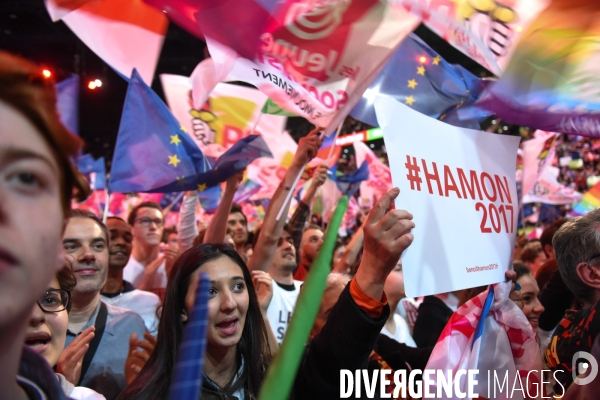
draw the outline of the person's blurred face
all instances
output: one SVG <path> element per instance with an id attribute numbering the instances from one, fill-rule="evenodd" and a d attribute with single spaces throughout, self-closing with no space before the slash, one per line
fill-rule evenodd
<path id="1" fill-rule="evenodd" d="M 30 318 L 25 337 L 25 344 L 42 356 L 48 363 L 52 367 L 56 365 L 64 348 L 68 324 L 68 312 L 65 310 L 57 312 L 44 312 L 37 303 L 32 309 Z M 54 277 L 47 289 L 60 289 L 59 281 Z"/>
<path id="2" fill-rule="evenodd" d="M 109 264 L 110 267 L 122 269 L 126 266 L 131 255 L 133 238 L 130 225 L 120 219 L 108 218 L 106 224 L 110 232 Z"/>
<path id="3" fill-rule="evenodd" d="M 539 323 L 539 317 L 544 310 L 544 308 L 538 298 L 539 292 L 539 288 L 535 279 L 530 274 L 526 274 L 517 280 L 517 282 L 521 287 L 522 302 L 523 306 L 522 310 L 529 321 L 534 331 L 537 332 Z"/>
<path id="4" fill-rule="evenodd" d="M 137 210 L 136 218 L 133 224 L 132 231 L 135 241 L 143 245 L 152 246 L 159 246 L 161 241 L 164 227 L 164 219 L 161 211 L 155 208 L 143 207 Z"/>
<path id="5" fill-rule="evenodd" d="M 73 297 L 80 293 L 100 292 L 106 281 L 108 270 L 109 253 L 105 236 L 103 231 L 96 221 L 88 218 L 75 217 L 69 219 L 63 237 L 63 247 L 67 255 L 67 259 L 72 262 L 74 272 L 77 280 L 77 284 L 73 291 Z"/>
<path id="6" fill-rule="evenodd" d="M 348 281 L 341 279 L 331 286 L 327 288 L 323 296 L 318 312 L 317 316 L 310 335 L 311 339 L 315 337 L 322 329 L 326 322 L 331 310 L 337 302 Z"/>
<path id="7" fill-rule="evenodd" d="M 247 222 L 243 214 L 239 212 L 229 213 L 228 220 L 228 229 L 231 231 L 233 239 L 237 247 L 238 246 L 243 245 L 247 242 L 248 238 Z"/>
<path id="8" fill-rule="evenodd" d="M 172 248 L 176 249 L 178 248 L 178 244 L 177 233 L 171 233 L 167 236 L 167 240 L 166 244 Z"/>
<path id="9" fill-rule="evenodd" d="M 307 262 L 312 263 L 317 256 L 320 248 L 323 242 L 323 231 L 319 229 L 308 229 L 303 233 L 301 243 L 301 257 L 307 260 Z"/>
<path id="10" fill-rule="evenodd" d="M 336 268 L 337 264 L 342 260 L 346 247 L 343 245 L 341 246 L 339 246 L 334 252 L 332 262 L 332 267 L 335 268 Z"/>
<path id="11" fill-rule="evenodd" d="M 249 293 L 240 266 L 225 255 L 217 259 L 207 262 L 195 271 L 185 298 L 186 311 L 189 316 L 194 304 L 196 288 L 198 284 L 200 272 L 205 272 L 211 282 L 209 292 L 208 309 L 207 352 L 227 347 L 236 346 L 241 338 L 249 305 Z"/>
<path id="12" fill-rule="evenodd" d="M 284 230 L 279 240 L 273 261 L 274 268 L 287 272 L 293 272 L 297 266 L 295 248 L 293 244 L 293 240 L 291 236 L 288 232 Z"/>
<path id="13" fill-rule="evenodd" d="M 547 261 L 547 258 L 544 252 L 539 252 L 537 257 L 536 258 L 533 262 L 527 262 L 526 264 L 532 272 L 534 275 L 540 267 Z"/>
<path id="14" fill-rule="evenodd" d="M 404 283 L 401 259 L 388 276 L 385 282 L 384 287 L 384 291 L 387 296 L 389 301 L 395 303 L 401 299 L 405 297 Z"/>
<path id="15" fill-rule="evenodd" d="M 37 129 L 17 110 L 0 100 L 0 333 L 9 328 L 15 328 L 15 322 L 23 320 L 22 327 L 33 306 L 47 287 L 53 275 L 61 269 L 64 261 L 61 246 L 61 238 L 64 221 L 63 209 L 61 205 L 60 170 L 51 150 Z"/>

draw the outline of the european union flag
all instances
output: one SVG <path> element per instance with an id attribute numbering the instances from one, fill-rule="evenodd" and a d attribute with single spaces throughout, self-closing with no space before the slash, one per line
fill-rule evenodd
<path id="1" fill-rule="evenodd" d="M 337 169 L 337 165 L 330 169 L 332 180 L 334 180 L 339 190 L 345 195 L 352 197 L 360 187 L 360 182 L 364 181 L 368 179 L 370 170 L 368 164 L 365 160 L 358 169 L 352 171 L 345 174 L 338 175 Z"/>
<path id="2" fill-rule="evenodd" d="M 86 154 L 81 156 L 77 160 L 77 166 L 81 173 L 85 174 L 89 174 L 93 172 L 105 172 L 105 164 L 104 157 L 101 157 L 95 160 L 91 154 Z"/>
<path id="3" fill-rule="evenodd" d="M 390 59 L 379 75 L 365 92 L 362 98 L 350 113 L 352 117 L 370 125 L 379 126 L 373 105 L 377 96 L 387 96 L 411 107 L 420 112 L 433 118 L 438 118 L 448 111 L 453 110 L 457 107 L 474 103 L 484 88 L 484 82 L 459 65 L 452 65 L 448 63 L 414 34 L 410 34 L 402 43 Z M 455 123 L 462 125 L 462 121 L 456 119 Z"/>
<path id="4" fill-rule="evenodd" d="M 173 204 L 173 205 L 170 209 L 171 211 L 178 212 L 180 211 L 180 207 L 183 201 L 183 197 L 180 192 L 173 192 L 171 193 L 165 193 L 159 202 L 159 204 L 163 210 Z"/>
<path id="5" fill-rule="evenodd" d="M 250 135 L 241 139 L 219 157 L 213 168 L 199 178 L 199 184 L 197 188 L 200 191 L 208 187 L 211 187 L 223 182 L 235 174 L 243 170 L 254 160 L 261 157 L 272 157 L 272 154 L 262 136 L 254 135 Z"/>
<path id="6" fill-rule="evenodd" d="M 138 72 L 134 69 L 129 84 L 121 119 L 110 178 L 109 187 L 111 192 L 159 192 L 163 193 L 198 189 L 198 177 L 208 171 L 211 167 L 202 152 L 185 131 L 162 101 L 143 81 Z"/>
<path id="7" fill-rule="evenodd" d="M 240 187 L 237 191 L 234 197 L 234 203 L 242 203 L 250 200 L 251 197 L 259 191 L 262 186 L 251 180 L 247 179 L 242 182 Z"/>
<path id="8" fill-rule="evenodd" d="M 197 196 L 201 207 L 208 213 L 214 213 L 219 205 L 221 197 L 221 186 L 215 186 L 198 192 Z"/>
<path id="9" fill-rule="evenodd" d="M 57 108 L 59 115 L 61 121 L 66 128 L 73 133 L 78 135 L 79 121 L 78 115 L 79 89 L 79 76 L 74 74 L 70 77 L 56 84 Z"/>
<path id="10" fill-rule="evenodd" d="M 104 190 L 106 186 L 106 170 L 104 157 L 101 157 L 95 160 L 91 154 L 84 154 L 86 155 L 79 156 L 77 160 L 77 166 L 81 173 L 88 175 L 88 181 L 92 180 L 91 181 L 91 185 L 94 190 Z M 94 173 L 93 179 L 90 179 L 90 174 Z"/>

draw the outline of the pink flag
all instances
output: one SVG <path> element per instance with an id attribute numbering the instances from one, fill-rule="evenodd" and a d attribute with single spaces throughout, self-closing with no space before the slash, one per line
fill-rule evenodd
<path id="1" fill-rule="evenodd" d="M 389 167 L 379 160 L 376 154 L 363 142 L 355 142 L 354 145 L 357 165 L 362 165 L 363 161 L 367 161 L 369 168 L 369 179 L 361 183 L 361 197 L 366 204 L 374 204 L 373 199 L 375 198 L 379 198 L 389 190 L 392 186 L 392 181 Z"/>
<path id="2" fill-rule="evenodd" d="M 109 65 L 124 77 L 129 77 L 135 67 L 146 83 L 151 84 L 162 47 L 168 25 L 168 21 L 163 12 L 157 10 L 145 4 L 140 0 L 109 0 L 97 1 L 75 0 L 46 0 L 46 7 L 54 20 L 60 19 L 93 51 Z"/>
<path id="3" fill-rule="evenodd" d="M 521 143 L 522 153 L 523 172 L 522 179 L 522 190 L 523 196 L 527 195 L 533 189 L 534 185 L 538 180 L 546 167 L 551 165 L 555 155 L 555 147 L 556 133 L 541 131 L 536 131 L 535 138 Z"/>

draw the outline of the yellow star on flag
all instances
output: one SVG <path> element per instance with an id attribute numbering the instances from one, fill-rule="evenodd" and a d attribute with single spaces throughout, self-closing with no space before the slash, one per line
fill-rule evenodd
<path id="1" fill-rule="evenodd" d="M 418 84 L 415 79 L 410 79 L 412 80 L 408 80 L 408 87 L 412 89 L 415 89 Z"/>
<path id="2" fill-rule="evenodd" d="M 205 190 L 207 187 L 208 186 L 204 183 L 202 184 L 198 184 L 197 186 L 197 190 L 201 192 Z"/>
<path id="3" fill-rule="evenodd" d="M 184 187 L 185 185 L 185 177 L 186 176 L 176 177 L 177 183 L 180 187 Z"/>
<path id="4" fill-rule="evenodd" d="M 176 165 L 182 161 L 178 159 L 177 154 L 176 154 L 172 156 L 167 156 L 169 157 L 169 161 L 168 165 L 174 165 L 172 166 L 176 167 L 178 166 Z"/>
<path id="5" fill-rule="evenodd" d="M 441 60 L 442 59 L 438 56 L 437 55 L 434 59 L 433 57 L 433 65 L 438 65 Z"/>
<path id="6" fill-rule="evenodd" d="M 426 74 L 425 73 L 425 67 L 423 66 L 419 66 L 417 69 L 417 74 L 422 75 Z"/>
<path id="7" fill-rule="evenodd" d="M 410 106 L 412 106 L 412 105 L 415 101 L 414 97 L 412 96 L 408 96 L 406 99 L 405 103 Z"/>
<path id="8" fill-rule="evenodd" d="M 181 123 L 180 125 L 180 130 L 182 130 L 182 131 L 187 133 L 187 131 L 183 125 Z"/>
<path id="9" fill-rule="evenodd" d="M 170 144 L 175 144 L 177 146 L 182 141 L 179 138 L 177 134 L 173 135 L 170 135 L 171 140 Z"/>

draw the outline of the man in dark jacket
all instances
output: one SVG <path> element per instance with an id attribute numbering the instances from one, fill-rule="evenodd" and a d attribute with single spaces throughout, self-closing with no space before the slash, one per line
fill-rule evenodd
<path id="1" fill-rule="evenodd" d="M 578 311 L 568 310 L 564 318 L 558 325 L 545 352 L 545 362 L 556 372 L 554 376 L 564 387 L 568 387 L 573 381 L 571 372 L 574 353 L 582 351 L 590 353 L 592 344 L 600 332 L 600 319 L 598 315 L 598 303 L 600 299 L 600 226 L 600 209 L 570 220 L 560 227 L 553 239 L 553 245 L 561 277 L 565 284 L 582 306 Z M 557 393 L 561 393 L 561 388 L 557 385 L 556 389 Z"/>
<path id="2" fill-rule="evenodd" d="M 346 369 L 351 371 L 368 368 L 369 356 L 374 348 L 379 334 L 389 315 L 390 311 L 383 288 L 386 278 L 395 267 L 403 251 L 412 243 L 413 237 L 411 230 L 414 226 L 411 214 L 403 210 L 390 210 L 394 200 L 400 192 L 395 188 L 388 191 L 373 208 L 364 226 L 364 250 L 360 266 L 355 276 L 342 292 L 337 302 L 330 312 L 326 322 L 321 331 L 311 342 L 297 376 L 294 388 L 295 399 L 328 399 L 340 398 L 340 369 Z M 366 396 L 364 389 L 361 393 Z"/>

